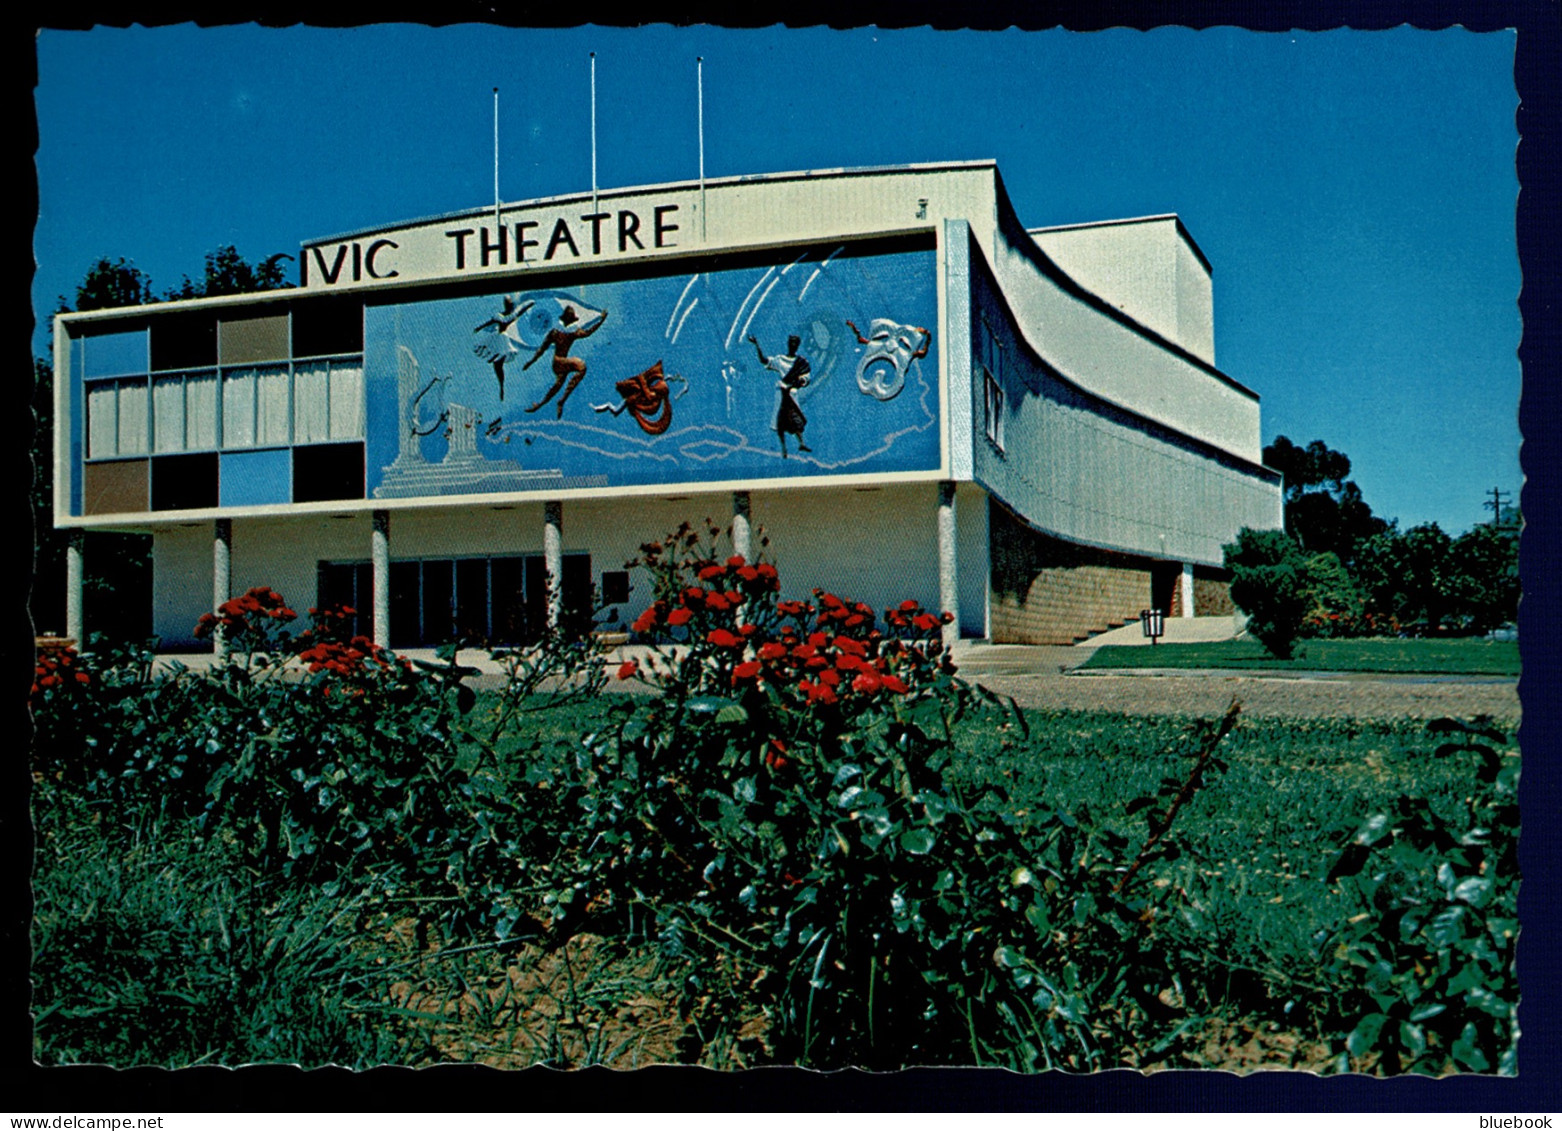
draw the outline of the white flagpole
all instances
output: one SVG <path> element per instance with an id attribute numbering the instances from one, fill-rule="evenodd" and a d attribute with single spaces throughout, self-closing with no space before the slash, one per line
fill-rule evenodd
<path id="1" fill-rule="evenodd" d="M 494 192 L 496 239 L 503 240 L 500 222 L 499 154 L 499 89 L 496 85 L 493 89 L 493 140 L 494 162 Z"/>
<path id="2" fill-rule="evenodd" d="M 596 112 L 595 55 L 594 51 L 590 55 L 590 96 L 591 118 L 591 170 L 592 192 L 592 213 L 598 212 L 597 145 Z"/>
<path id="3" fill-rule="evenodd" d="M 698 123 L 701 235 L 702 243 L 706 241 L 706 214 L 703 121 L 703 57 L 697 57 Z"/>

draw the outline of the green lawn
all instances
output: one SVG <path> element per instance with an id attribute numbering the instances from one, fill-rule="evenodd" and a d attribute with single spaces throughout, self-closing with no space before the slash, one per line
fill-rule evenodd
<path id="1" fill-rule="evenodd" d="M 1512 676 L 1519 675 L 1520 661 L 1517 642 L 1476 639 L 1448 639 L 1444 640 L 1374 638 L 1366 639 L 1314 640 L 1299 642 L 1291 661 L 1274 659 L 1257 641 L 1245 640 L 1195 644 L 1163 644 L 1152 646 L 1107 646 L 1099 648 L 1082 667 L 1086 670 L 1122 668 L 1198 668 Z"/>

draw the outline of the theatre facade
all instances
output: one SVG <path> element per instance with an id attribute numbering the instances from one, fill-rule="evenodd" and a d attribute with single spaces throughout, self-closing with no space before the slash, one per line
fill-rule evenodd
<path id="1" fill-rule="evenodd" d="M 350 603 L 375 639 L 398 648 L 465 639 L 524 643 L 549 625 L 624 632 L 650 597 L 650 578 L 629 565 L 643 542 L 705 517 L 730 527 L 737 552 L 773 559 L 790 596 L 822 587 L 884 608 L 909 597 L 956 615 L 948 632 L 1000 642 L 1068 643 L 1159 606 L 1171 616 L 1230 612 L 1221 549 L 1242 528 L 1281 525 L 1280 476 L 1262 466 L 1258 396 L 1216 367 L 1210 265 L 1175 215 L 1027 230 L 1016 216 L 992 161 L 756 176 L 590 193 L 487 208 L 304 243 L 294 289 L 59 316 L 56 321 L 56 525 L 151 533 L 155 630 L 166 648 L 190 648 L 197 619 L 231 595 L 266 584 L 298 606 Z M 82 538 L 69 552 L 68 633 L 81 636 Z"/>

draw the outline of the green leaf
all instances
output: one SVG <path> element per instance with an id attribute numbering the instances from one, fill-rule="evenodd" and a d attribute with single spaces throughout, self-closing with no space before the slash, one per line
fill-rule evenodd
<path id="1" fill-rule="evenodd" d="M 918 827 L 903 832 L 899 839 L 900 846 L 907 852 L 914 855 L 925 855 L 932 849 L 937 839 L 936 835 L 931 829 L 924 827 Z"/>
<path id="2" fill-rule="evenodd" d="M 1481 1072 L 1489 1070 L 1490 1062 L 1480 1047 L 1478 1031 L 1473 1021 L 1466 1023 L 1459 1038 L 1451 1045 L 1450 1052 L 1454 1059 L 1474 1071 Z"/>
<path id="3" fill-rule="evenodd" d="M 715 722 L 719 724 L 739 724 L 747 722 L 749 718 L 749 713 L 744 707 L 738 704 L 731 704 L 720 709 L 715 715 Z"/>
<path id="4" fill-rule="evenodd" d="M 1388 1019 L 1383 1013 L 1372 1013 L 1362 1018 L 1347 1038 L 1346 1046 L 1351 1055 L 1358 1058 L 1363 1056 L 1375 1047 L 1380 1033 Z"/>

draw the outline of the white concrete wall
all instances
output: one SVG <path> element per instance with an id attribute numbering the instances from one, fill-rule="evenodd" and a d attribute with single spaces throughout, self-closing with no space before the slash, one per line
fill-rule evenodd
<path id="1" fill-rule="evenodd" d="M 755 548 L 763 536 L 770 544 L 760 552 L 779 567 L 785 596 L 810 600 L 815 586 L 871 605 L 877 614 L 910 596 L 931 609 L 939 608 L 936 526 L 937 484 L 929 482 L 864 490 L 837 488 L 753 492 L 751 500 Z M 301 615 L 315 603 L 319 561 L 369 561 L 371 525 L 368 514 L 341 518 L 302 517 L 233 521 L 233 593 L 264 584 L 280 592 Z M 706 517 L 725 529 L 731 524 L 731 493 L 719 492 L 678 498 L 572 501 L 563 506 L 563 552 L 591 554 L 593 583 L 639 556 L 641 544 L 667 536 L 686 520 L 704 535 Z M 391 560 L 541 554 L 543 506 L 540 502 L 503 509 L 488 507 L 392 514 L 390 530 Z M 205 608 L 211 586 L 212 536 L 210 525 L 166 528 L 154 537 L 155 629 L 168 647 L 198 647 L 190 631 Z M 982 491 L 965 484 L 958 497 L 962 629 L 971 635 L 985 629 L 986 501 Z M 630 600 L 599 615 L 604 627 L 631 623 L 652 599 L 650 575 L 632 569 Z M 718 552 L 730 554 L 730 544 L 723 535 Z"/>
<path id="2" fill-rule="evenodd" d="M 160 638 L 162 647 L 209 647 L 209 642 L 197 642 L 192 632 L 199 618 L 212 610 L 209 606 L 212 593 L 214 528 L 210 522 L 196 525 L 171 527 L 155 532 L 153 542 L 153 633 Z"/>
<path id="3" fill-rule="evenodd" d="M 989 577 L 990 565 L 989 502 L 987 492 L 976 483 L 959 483 L 956 492 L 958 579 L 960 598 L 960 629 L 962 636 L 984 638 L 991 634 L 988 603 L 990 592 Z"/>
<path id="4" fill-rule="evenodd" d="M 1003 451 L 980 436 L 975 443 L 975 478 L 1034 526 L 1062 539 L 1156 558 L 1218 566 L 1223 562 L 1223 548 L 1243 526 L 1263 528 L 1281 525 L 1280 487 L 1255 466 L 1246 466 L 1192 444 L 1163 427 L 1124 412 L 1052 376 L 1021 343 L 1019 331 L 1003 310 L 982 265 L 973 264 L 973 308 L 987 311 L 987 319 L 1004 351 L 1006 392 Z M 980 421 L 982 398 L 979 374 L 973 374 L 966 392 Z"/>
<path id="5" fill-rule="evenodd" d="M 1215 364 L 1211 275 L 1180 232 L 1176 216 L 1168 216 L 1041 229 L 1030 232 L 1039 246 L 1079 284 L 1131 317 L 1209 363 Z"/>

